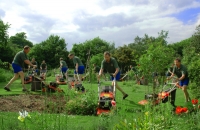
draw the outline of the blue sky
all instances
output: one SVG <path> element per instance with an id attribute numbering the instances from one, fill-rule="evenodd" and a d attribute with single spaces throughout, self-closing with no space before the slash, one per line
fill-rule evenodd
<path id="1" fill-rule="evenodd" d="M 74 43 L 80 43 L 98 37 L 108 42 L 115 43 L 116 47 L 134 42 L 134 38 L 137 36 L 142 37 L 146 34 L 156 37 L 161 30 L 169 31 L 168 39 L 167 40 L 169 44 L 171 43 L 178 42 L 187 38 L 191 37 L 195 30 L 196 26 L 200 24 L 200 0 L 1 0 L 0 5 L 0 17 L 4 22 L 8 22 L 11 26 L 9 33 L 10 36 L 20 32 L 26 32 L 28 40 L 32 41 L 34 44 L 39 43 L 47 39 L 51 34 L 58 35 L 66 41 L 68 50 L 70 50 Z"/>
<path id="2" fill-rule="evenodd" d="M 200 7 L 196 7 L 198 8 L 190 8 L 182 11 L 176 14 L 173 14 L 172 17 L 174 17 L 178 19 L 184 23 L 185 24 L 194 24 L 198 19 L 200 12 Z"/>

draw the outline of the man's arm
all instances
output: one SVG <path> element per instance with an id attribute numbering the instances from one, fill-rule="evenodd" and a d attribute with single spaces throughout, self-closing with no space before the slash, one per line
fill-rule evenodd
<path id="1" fill-rule="evenodd" d="M 77 74 L 78 72 L 78 63 L 76 63 L 76 67 L 75 67 Z"/>
<path id="2" fill-rule="evenodd" d="M 34 65 L 28 60 L 24 60 L 25 63 L 33 67 L 36 67 L 36 65 Z"/>
<path id="3" fill-rule="evenodd" d="M 115 69 L 116 69 L 114 74 L 113 75 L 115 78 L 116 76 L 119 71 L 119 67 L 117 62 L 114 58 L 114 65 Z"/>
<path id="4" fill-rule="evenodd" d="M 119 68 L 116 68 L 116 70 L 114 74 L 113 75 L 115 78 L 117 74 L 118 74 L 119 70 Z"/>

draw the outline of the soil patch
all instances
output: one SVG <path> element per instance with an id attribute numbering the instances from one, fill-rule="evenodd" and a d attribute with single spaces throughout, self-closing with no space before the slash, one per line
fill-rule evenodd
<path id="1" fill-rule="evenodd" d="M 64 96 L 50 95 L 49 96 L 43 95 L 32 95 L 28 94 L 30 95 L 26 95 L 8 96 L 0 97 L 0 111 L 13 112 L 18 112 L 22 110 L 22 109 L 27 111 L 30 112 L 36 111 L 41 112 L 58 113 L 63 113 L 65 110 L 65 105 L 67 101 L 66 100 Z"/>

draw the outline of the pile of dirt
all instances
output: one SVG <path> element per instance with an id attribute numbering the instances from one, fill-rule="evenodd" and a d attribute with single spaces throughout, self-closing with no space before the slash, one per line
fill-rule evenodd
<path id="1" fill-rule="evenodd" d="M 50 95 L 49 96 L 43 95 L 33 95 L 30 94 L 26 95 L 8 96 L 0 97 L 0 111 L 13 112 L 18 112 L 22 110 L 27 110 L 25 111 L 31 112 L 35 111 L 40 112 L 59 113 L 63 113 L 65 109 L 66 102 L 67 102 L 64 96 Z"/>

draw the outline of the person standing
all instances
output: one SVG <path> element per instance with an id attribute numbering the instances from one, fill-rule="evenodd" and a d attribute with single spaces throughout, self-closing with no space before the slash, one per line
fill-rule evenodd
<path id="1" fill-rule="evenodd" d="M 120 69 L 116 60 L 112 57 L 111 56 L 109 52 L 107 51 L 105 52 L 104 53 L 104 59 L 101 64 L 101 67 L 99 72 L 98 79 L 100 79 L 100 77 L 104 71 L 105 70 L 112 75 L 111 76 L 111 77 L 113 81 L 112 83 L 112 87 L 114 85 L 114 81 L 113 79 L 115 78 L 116 80 L 120 80 Z M 116 81 L 116 87 L 123 95 L 123 99 L 127 98 L 128 96 L 128 94 L 127 94 L 121 89 L 117 83 Z"/>
<path id="2" fill-rule="evenodd" d="M 25 63 L 33 67 L 36 67 L 36 65 L 33 65 L 28 59 L 27 54 L 29 53 L 30 49 L 30 47 L 28 46 L 24 46 L 23 50 L 18 52 L 15 56 L 12 62 L 12 67 L 14 71 L 14 76 L 8 83 L 4 88 L 6 91 L 11 91 L 10 89 L 10 85 L 16 80 L 17 80 L 20 75 L 22 85 L 22 89 L 23 87 L 22 91 L 27 91 L 29 90 L 25 87 L 24 82 L 24 71 L 23 73 L 24 63 Z"/>
<path id="3" fill-rule="evenodd" d="M 65 78 L 68 79 L 68 74 L 67 73 L 68 67 L 66 63 L 63 59 L 64 58 L 60 58 L 60 67 L 62 75 L 62 79 L 64 74 L 65 76 Z"/>
<path id="4" fill-rule="evenodd" d="M 46 78 L 47 66 L 45 62 L 45 60 L 43 60 L 40 66 L 40 72 L 41 74 L 44 78 L 45 80 Z"/>
<path id="5" fill-rule="evenodd" d="M 36 58 L 32 58 L 31 63 L 36 66 L 33 67 L 29 65 L 29 68 L 31 68 L 31 72 L 32 71 L 34 75 L 37 75 L 38 71 L 37 66 L 38 68 L 38 64 L 35 59 Z"/>
<path id="6" fill-rule="evenodd" d="M 76 56 L 72 53 L 71 53 L 68 55 L 69 59 L 72 59 L 75 66 L 74 74 L 74 78 L 77 79 L 77 77 L 78 79 L 77 74 L 81 76 L 79 76 L 80 83 L 82 79 L 82 75 L 84 74 L 85 68 L 82 62 L 79 57 Z"/>
<path id="7" fill-rule="evenodd" d="M 178 81 L 179 85 L 177 83 L 177 86 L 180 86 L 184 93 L 185 99 L 186 102 L 190 101 L 190 97 L 188 91 L 187 92 L 187 87 L 189 83 L 189 80 L 187 67 L 182 64 L 181 65 L 181 60 L 180 58 L 176 58 L 174 61 L 175 66 L 174 68 L 174 72 L 172 72 L 172 76 L 171 74 L 170 79 L 175 75 L 178 77 Z"/>

